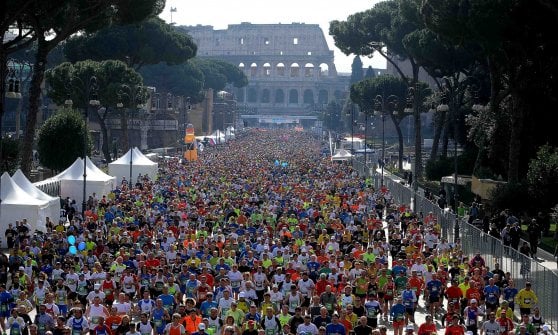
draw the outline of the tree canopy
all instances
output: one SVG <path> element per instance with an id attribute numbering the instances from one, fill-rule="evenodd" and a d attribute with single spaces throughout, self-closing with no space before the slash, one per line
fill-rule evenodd
<path id="1" fill-rule="evenodd" d="M 90 147 L 90 139 L 88 135 L 86 140 L 86 128 L 83 114 L 76 110 L 70 109 L 61 109 L 46 121 L 39 130 L 38 145 L 38 151 L 41 164 L 48 168 L 56 171 L 60 171 L 68 167 L 75 161 L 77 157 L 83 157 L 84 146 L 86 145 L 86 151 L 89 155 Z"/>
<path id="2" fill-rule="evenodd" d="M 113 24 L 130 24 L 158 14 L 163 10 L 166 0 L 61 0 L 45 1 L 23 0 L 23 1 L 2 1 L 0 25 L 2 37 L 10 30 L 17 31 L 16 37 L 10 41 L 3 40 L 0 49 L 0 73 L 4 80 L 7 74 L 6 67 L 6 58 L 8 54 L 28 45 L 33 40 L 37 40 L 37 48 L 29 94 L 29 109 L 27 115 L 23 144 L 20 153 L 21 170 L 28 174 L 30 170 L 35 130 L 40 104 L 41 85 L 43 80 L 49 53 L 63 41 L 78 32 L 93 32 Z M 1 84 L 0 95 L 4 95 L 5 88 Z M 0 117 L 3 113 L 3 106 L 0 101 Z"/>
<path id="3" fill-rule="evenodd" d="M 133 104 L 139 99 L 142 104 L 146 99 L 146 89 L 132 89 L 126 90 L 125 87 L 132 88 L 143 87 L 142 77 L 138 73 L 121 61 L 111 60 L 97 62 L 88 60 L 73 64 L 66 62 L 48 71 L 46 76 L 50 89 L 48 93 L 52 100 L 61 106 L 67 98 L 71 98 L 75 107 L 85 110 L 88 106 L 91 97 L 89 84 L 92 76 L 96 77 L 97 91 L 97 96 L 102 108 L 94 108 L 90 117 L 99 123 L 103 140 L 102 151 L 107 161 L 111 160 L 108 144 L 110 140 L 105 122 L 111 112 L 114 114 L 118 113 L 116 108 L 117 104 L 126 100 L 128 106 Z M 120 114 L 123 124 L 127 124 L 125 111 L 121 110 Z M 123 99 L 122 94 L 128 95 L 133 93 L 137 96 Z M 123 127 L 123 131 L 127 131 L 127 127 Z"/>
<path id="4" fill-rule="evenodd" d="M 196 55 L 197 47 L 193 41 L 188 35 L 178 32 L 171 26 L 159 18 L 154 17 L 142 22 L 125 25 L 113 25 L 90 34 L 76 35 L 67 40 L 64 47 L 64 53 L 69 62 L 74 62 L 89 59 L 99 61 L 110 59 L 121 60 L 137 70 L 146 65 L 152 65 L 163 62 L 169 65 L 181 64 Z"/>

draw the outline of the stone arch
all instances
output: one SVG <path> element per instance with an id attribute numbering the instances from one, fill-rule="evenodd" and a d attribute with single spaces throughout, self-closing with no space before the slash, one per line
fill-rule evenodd
<path id="1" fill-rule="evenodd" d="M 275 92 L 275 103 L 284 103 L 285 101 L 285 94 L 283 90 L 284 89 L 277 89 Z"/>
<path id="2" fill-rule="evenodd" d="M 325 63 L 321 63 L 319 66 L 319 76 L 329 76 L 329 65 Z"/>
<path id="3" fill-rule="evenodd" d="M 307 77 L 313 77 L 314 75 L 314 65 L 311 63 L 306 63 L 304 67 L 304 76 Z"/>
<path id="4" fill-rule="evenodd" d="M 247 102 L 249 103 L 253 103 L 257 102 L 257 92 L 256 88 L 252 87 L 248 89 L 247 96 Z"/>
<path id="5" fill-rule="evenodd" d="M 256 63 L 252 63 L 250 67 L 250 73 L 251 77 L 253 77 L 257 76 L 258 70 L 258 65 Z"/>
<path id="6" fill-rule="evenodd" d="M 245 71 L 245 65 L 242 61 L 238 66 L 241 71 Z"/>
<path id="7" fill-rule="evenodd" d="M 290 67 L 290 76 L 293 77 L 298 77 L 300 73 L 300 67 L 298 63 L 292 63 Z"/>
<path id="8" fill-rule="evenodd" d="M 343 93 L 339 90 L 335 90 L 334 94 L 335 98 L 335 99 L 339 100 L 343 98 Z"/>
<path id="9" fill-rule="evenodd" d="M 263 69 L 263 75 L 267 77 L 271 76 L 271 67 L 270 63 L 266 62 L 265 64 L 264 62 Z"/>
<path id="10" fill-rule="evenodd" d="M 299 98 L 299 94 L 297 90 L 295 89 L 290 89 L 289 94 L 289 104 L 298 104 Z"/>
<path id="11" fill-rule="evenodd" d="M 318 103 L 321 104 L 327 104 L 329 101 L 329 93 L 327 90 L 323 89 L 320 89 L 318 93 Z"/>
<path id="12" fill-rule="evenodd" d="M 306 104 L 314 104 L 314 94 L 313 90 L 309 89 L 307 89 L 304 91 L 303 98 L 303 103 Z"/>
<path id="13" fill-rule="evenodd" d="M 270 103 L 270 90 L 266 88 L 267 89 L 263 89 L 261 93 L 261 100 L 260 98 L 261 103 Z"/>
<path id="14" fill-rule="evenodd" d="M 238 88 L 236 91 L 237 100 L 240 102 L 245 102 L 245 89 L 243 88 Z"/>
<path id="15" fill-rule="evenodd" d="M 285 67 L 284 63 L 278 63 L 276 66 L 276 72 L 278 76 L 284 76 L 285 74 Z"/>

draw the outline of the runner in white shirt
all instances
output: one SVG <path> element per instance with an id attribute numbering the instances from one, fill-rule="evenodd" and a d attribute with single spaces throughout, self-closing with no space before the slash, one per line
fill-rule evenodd
<path id="1" fill-rule="evenodd" d="M 318 329 L 316 325 L 312 323 L 311 322 L 311 316 L 309 315 L 305 315 L 304 318 L 304 323 L 300 324 L 297 328 L 296 333 L 299 334 L 307 334 L 318 335 Z"/>

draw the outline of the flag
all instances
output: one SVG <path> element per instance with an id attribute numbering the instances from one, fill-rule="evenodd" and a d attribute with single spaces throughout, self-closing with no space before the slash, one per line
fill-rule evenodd
<path id="1" fill-rule="evenodd" d="M 177 8 L 175 7 L 171 7 L 170 10 L 170 12 L 177 12 Z"/>

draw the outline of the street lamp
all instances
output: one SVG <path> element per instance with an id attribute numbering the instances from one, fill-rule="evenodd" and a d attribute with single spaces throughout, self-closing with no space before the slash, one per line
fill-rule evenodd
<path id="1" fill-rule="evenodd" d="M 396 95 L 391 95 L 385 99 L 382 95 L 377 95 L 374 100 L 374 112 L 376 116 L 381 116 L 382 122 L 382 145 L 381 168 L 381 186 L 384 187 L 384 177 L 385 155 L 385 119 L 387 114 L 396 113 L 393 111 L 398 103 L 399 99 Z M 385 105 L 389 105 L 390 109 L 389 107 Z"/>
<path id="2" fill-rule="evenodd" d="M 125 104 L 121 101 L 123 97 L 127 97 L 127 100 L 131 106 L 134 101 L 136 105 L 129 109 L 130 116 L 129 119 L 133 121 L 133 111 L 135 107 L 139 110 L 144 107 L 143 102 L 145 98 L 145 91 L 143 85 L 133 85 L 131 86 L 123 84 L 120 89 L 118 93 L 119 101 L 117 104 L 117 108 L 123 108 Z M 130 135 L 131 131 L 126 124 L 127 132 L 127 138 L 130 155 L 129 168 L 129 180 L 128 182 L 129 190 L 131 190 L 133 186 L 133 148 Z M 121 125 L 122 131 L 124 128 L 124 124 Z M 131 122 L 131 126 L 133 127 L 133 122 Z M 170 106 L 172 110 L 172 103 Z"/>
<path id="3" fill-rule="evenodd" d="M 13 66 L 7 70 L 7 80 L 8 81 L 4 82 L 5 78 L 2 77 L 3 82 L 2 85 L 2 93 L 7 86 L 4 96 L 0 96 L 0 99 L 9 98 L 15 99 L 19 99 L 18 110 L 20 109 L 22 96 L 21 91 L 21 74 L 22 66 L 20 69 L 19 78 L 17 75 L 16 70 Z M 0 112 L 0 162 L 3 158 L 3 131 L 2 133 L 3 125 L 3 116 L 4 112 L 2 109 Z M 16 128 L 17 132 L 16 136 L 19 136 L 19 130 L 17 124 L 19 123 L 16 119 Z M 1 173 L 4 165 L 0 164 L 0 173 Z M 1 193 L 0 195 L 0 209 L 2 204 Z M 2 70 L 4 70 L 4 66 L 6 66 L 7 62 L 2 65 Z M 2 108 L 6 105 L 2 102 Z M 0 182 L 0 190 L 1 188 L 1 180 Z"/>
<path id="4" fill-rule="evenodd" d="M 72 77 L 70 81 L 66 84 L 66 89 L 70 92 L 73 80 L 77 80 L 84 89 L 85 96 L 88 98 L 88 103 L 84 110 L 84 125 L 83 162 L 83 176 L 82 213 L 81 211 L 82 218 L 85 222 L 85 213 L 87 204 L 86 199 L 87 194 L 86 190 L 87 178 L 87 158 L 88 136 L 88 116 L 89 108 L 97 108 L 101 105 L 98 99 L 98 84 L 96 76 L 91 76 L 86 86 L 79 77 Z M 70 96 L 64 101 L 65 107 L 71 108 L 73 105 L 73 101 Z"/>
<path id="5" fill-rule="evenodd" d="M 414 177 L 412 183 L 413 194 L 411 204 L 412 210 L 416 213 L 416 201 L 418 189 L 418 181 L 422 175 L 422 148 L 421 125 L 421 119 L 420 112 L 422 101 L 425 95 L 430 94 L 430 89 L 417 81 L 414 85 L 408 88 L 406 109 L 405 107 L 404 112 L 406 114 L 414 115 L 415 146 L 415 162 L 413 166 L 413 173 Z"/>
<path id="6" fill-rule="evenodd" d="M 454 123 L 453 127 L 454 153 L 454 188 L 453 193 L 454 204 L 453 208 L 455 213 L 457 213 L 457 203 L 458 195 L 457 191 L 458 183 L 457 184 L 458 176 L 457 151 L 457 138 L 456 134 L 457 130 L 457 116 L 458 115 L 453 115 Z M 450 108 L 448 102 L 449 99 L 448 94 L 449 96 L 448 88 L 444 85 L 441 97 L 440 102 L 436 109 L 439 112 L 449 112 Z M 454 110 L 454 114 L 457 112 Z"/>

